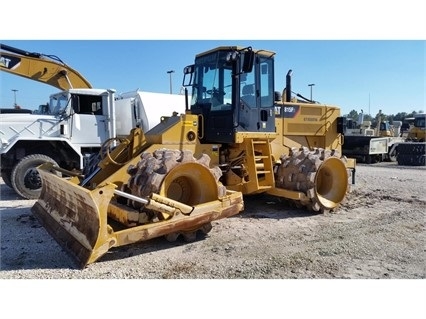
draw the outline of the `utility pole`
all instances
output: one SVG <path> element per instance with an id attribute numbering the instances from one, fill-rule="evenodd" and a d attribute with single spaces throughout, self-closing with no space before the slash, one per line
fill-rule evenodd
<path id="1" fill-rule="evenodd" d="M 368 102 L 369 100 L 368 109 L 369 107 L 368 111 L 370 116 L 371 116 L 370 109 L 370 92 L 369 94 L 369 98 Z"/>
<path id="2" fill-rule="evenodd" d="M 16 92 L 19 90 L 15 89 L 10 90 L 14 92 L 14 108 L 18 107 L 17 106 L 16 99 Z"/>
<path id="3" fill-rule="evenodd" d="M 169 74 L 169 78 L 170 84 L 169 82 L 170 90 L 170 94 L 172 94 L 172 73 L 176 72 L 174 70 L 170 70 L 166 72 Z"/>
<path id="4" fill-rule="evenodd" d="M 313 101 L 312 98 L 312 87 L 316 85 L 312 83 L 313 84 L 308 84 L 308 85 L 310 88 L 310 100 Z"/>

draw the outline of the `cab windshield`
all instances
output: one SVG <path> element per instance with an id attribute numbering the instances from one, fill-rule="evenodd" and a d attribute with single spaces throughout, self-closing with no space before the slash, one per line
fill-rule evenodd
<path id="1" fill-rule="evenodd" d="M 227 52 L 220 51 L 201 57 L 197 58 L 195 72 L 193 87 L 192 105 L 204 105 L 209 104 L 212 111 L 231 108 L 232 96 L 232 63 L 226 61 Z"/>
<path id="2" fill-rule="evenodd" d="M 232 84 L 233 74 L 239 74 L 239 90 L 236 94 L 237 101 L 241 100 L 246 105 L 251 108 L 262 107 L 272 107 L 274 103 L 273 59 L 267 57 L 259 56 L 256 63 L 251 72 L 246 73 L 242 73 L 233 62 L 227 60 L 230 51 L 219 51 L 196 58 L 195 64 L 192 101 L 190 105 L 209 106 L 211 111 L 230 110 L 232 106 Z M 243 58 L 245 52 L 240 52 Z"/>
<path id="3" fill-rule="evenodd" d="M 426 126 L 426 115 L 422 115 L 424 116 L 419 116 L 414 119 L 414 126 L 420 128 L 425 128 Z"/>

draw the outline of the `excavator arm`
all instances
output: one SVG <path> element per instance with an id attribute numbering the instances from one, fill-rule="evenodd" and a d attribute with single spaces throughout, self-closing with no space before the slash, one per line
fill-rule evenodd
<path id="1" fill-rule="evenodd" d="M 26 78 L 51 85 L 61 90 L 66 90 L 74 88 L 92 88 L 91 84 L 78 72 L 67 65 L 57 57 L 53 55 L 47 55 L 33 52 L 29 52 L 2 44 L 0 44 L 0 70 Z"/>

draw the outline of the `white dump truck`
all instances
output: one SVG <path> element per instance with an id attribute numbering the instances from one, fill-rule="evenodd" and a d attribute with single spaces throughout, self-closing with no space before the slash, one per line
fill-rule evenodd
<path id="1" fill-rule="evenodd" d="M 41 186 L 41 181 L 36 167 L 45 162 L 51 162 L 62 168 L 81 171 L 92 154 L 99 153 L 103 143 L 110 139 L 117 140 L 128 135 L 132 128 L 139 127 L 146 132 L 160 122 L 162 114 L 184 113 L 186 96 L 182 95 L 148 92 L 137 90 L 119 95 L 110 89 L 89 89 L 71 89 L 51 95 L 47 114 L 0 114 L 0 140 L 1 176 L 6 185 L 12 188 L 21 196 L 28 199 L 38 198 Z"/>
<path id="2" fill-rule="evenodd" d="M 110 139 L 113 143 L 120 143 L 120 138 L 127 137 L 132 128 L 140 127 L 145 133 L 160 122 L 161 116 L 175 113 L 183 113 L 185 109 L 185 95 L 145 92 L 138 89 L 130 92 L 118 94 L 112 89 L 95 89 L 87 79 L 56 56 L 26 51 L 0 43 L 0 70 L 5 72 L 50 85 L 61 91 L 51 95 L 48 104 L 40 106 L 39 110 L 30 114 L 16 110 L 0 112 L 0 164 L 1 176 L 6 185 L 12 188 L 22 197 L 28 199 L 38 198 L 41 190 L 41 179 L 35 167 L 45 162 L 51 162 L 62 168 L 79 171 L 83 170 L 90 157 L 99 153 L 103 144 Z"/>

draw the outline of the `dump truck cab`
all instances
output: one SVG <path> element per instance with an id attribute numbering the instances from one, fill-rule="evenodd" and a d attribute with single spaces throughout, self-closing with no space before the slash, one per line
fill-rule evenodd
<path id="1" fill-rule="evenodd" d="M 242 47 L 232 46 L 230 47 L 219 47 L 196 56 L 194 65 L 185 68 L 184 86 L 192 86 L 192 98 L 190 108 L 191 114 L 198 114 L 200 118 L 199 136 L 202 143 L 235 143 L 237 133 L 250 132 L 275 133 L 274 92 L 274 58 L 275 53 L 264 50 L 255 51 L 250 47 Z"/>

